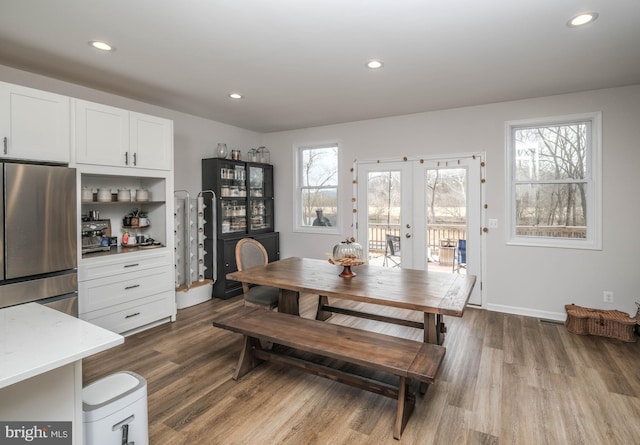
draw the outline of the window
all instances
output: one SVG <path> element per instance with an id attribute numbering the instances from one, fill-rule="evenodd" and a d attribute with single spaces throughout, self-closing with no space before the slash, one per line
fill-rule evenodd
<path id="1" fill-rule="evenodd" d="M 507 122 L 507 150 L 509 181 L 507 185 L 509 209 L 508 222 L 509 244 L 594 249 L 601 249 L 601 113 L 578 115 L 523 121 Z"/>
<path id="2" fill-rule="evenodd" d="M 297 202 L 295 214 L 296 222 L 294 226 L 297 231 L 328 233 L 338 233 L 338 147 L 337 143 L 297 147 L 297 172 L 296 176 Z"/>

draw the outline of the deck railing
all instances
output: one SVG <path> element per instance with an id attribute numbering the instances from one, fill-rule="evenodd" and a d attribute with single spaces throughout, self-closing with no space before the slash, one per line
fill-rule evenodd
<path id="1" fill-rule="evenodd" d="M 466 226 L 453 224 L 429 224 L 427 232 L 427 244 L 432 255 L 438 255 L 441 241 L 451 240 L 456 241 L 460 239 L 466 239 Z M 537 236 L 559 238 L 586 238 L 586 227 L 582 226 L 518 226 L 516 229 L 518 235 L 525 236 Z M 369 251 L 382 253 L 385 251 L 386 235 L 388 234 L 402 237 L 399 224 L 369 224 Z"/>
<path id="2" fill-rule="evenodd" d="M 466 225 L 440 224 L 432 224 L 428 226 L 427 235 L 427 243 L 430 250 L 431 254 L 438 255 L 441 241 L 450 240 L 466 239 Z M 402 236 L 399 224 L 369 224 L 369 250 L 373 252 L 379 252 L 381 253 L 385 251 L 386 235 Z"/>
<path id="3" fill-rule="evenodd" d="M 516 226 L 516 232 L 518 236 L 535 236 L 542 237 L 565 238 L 573 238 L 582 239 L 586 238 L 586 226 Z"/>

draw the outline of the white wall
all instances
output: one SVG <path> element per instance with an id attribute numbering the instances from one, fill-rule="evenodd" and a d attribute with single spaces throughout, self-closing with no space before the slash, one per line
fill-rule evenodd
<path id="1" fill-rule="evenodd" d="M 200 158 L 212 157 L 217 142 L 226 142 L 230 149 L 241 149 L 244 155 L 249 148 L 264 144 L 269 148 L 275 171 L 276 203 L 276 228 L 281 234 L 281 256 L 305 256 L 323 258 L 336 242 L 351 234 L 351 167 L 353 160 L 482 151 L 487 152 L 486 217 L 499 219 L 500 227 L 486 234 L 484 304 L 486 308 L 560 319 L 564 318 L 564 304 L 572 302 L 590 307 L 614 308 L 635 314 L 635 301 L 640 301 L 638 265 L 640 241 L 634 230 L 640 220 L 640 207 L 635 193 L 640 184 L 640 85 L 489 105 L 432 112 L 264 135 L 134 100 L 0 65 L 0 80 L 172 119 L 174 123 L 175 145 L 175 187 L 196 194 L 201 188 Z M 603 251 L 593 251 L 506 246 L 504 231 L 505 210 L 504 122 L 510 120 L 587 112 L 603 111 Z M 342 169 L 341 209 L 344 214 L 340 236 L 300 234 L 292 232 L 293 218 L 293 147 L 296 143 L 340 141 Z M 614 291 L 615 304 L 603 304 L 602 290 Z"/>
<path id="2" fill-rule="evenodd" d="M 635 315 L 635 301 L 640 301 L 639 255 L 640 239 L 635 232 L 640 216 L 636 190 L 640 188 L 640 85 L 628 87 L 455 109 L 268 134 L 263 135 L 262 144 L 269 148 L 272 162 L 275 166 L 276 228 L 281 234 L 281 257 L 302 256 L 323 258 L 335 243 L 351 234 L 351 166 L 354 159 L 369 159 L 482 151 L 487 153 L 486 181 L 486 218 L 499 219 L 499 228 L 491 230 L 486 236 L 484 290 L 484 306 L 490 309 L 564 320 L 564 304 L 574 303 L 586 306 L 622 310 Z M 597 251 L 507 246 L 503 229 L 506 215 L 505 190 L 505 121 L 529 118 L 588 112 L 601 111 L 603 118 L 603 251 Z M 340 196 L 343 218 L 340 236 L 293 233 L 293 146 L 297 144 L 331 140 L 339 140 L 342 167 L 340 178 L 343 185 Z M 614 292 L 614 304 L 603 304 L 602 293 L 606 289 Z"/>
<path id="3" fill-rule="evenodd" d="M 0 65 L 0 80 L 11 83 L 56 93 L 170 119 L 174 120 L 174 188 L 187 190 L 193 198 L 201 189 L 201 158 L 215 157 L 214 152 L 218 142 L 225 142 L 229 149 L 240 149 L 244 155 L 251 148 L 256 148 L 259 144 L 260 134 L 255 132 L 209 120 L 93 89 L 88 88 Z"/>

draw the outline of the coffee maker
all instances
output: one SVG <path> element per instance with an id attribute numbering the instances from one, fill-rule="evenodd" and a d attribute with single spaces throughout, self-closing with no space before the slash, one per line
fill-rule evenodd
<path id="1" fill-rule="evenodd" d="M 81 225 L 82 237 L 82 254 L 95 252 L 106 251 L 110 250 L 109 238 L 111 234 L 110 220 L 87 220 L 86 222 L 84 217 Z"/>

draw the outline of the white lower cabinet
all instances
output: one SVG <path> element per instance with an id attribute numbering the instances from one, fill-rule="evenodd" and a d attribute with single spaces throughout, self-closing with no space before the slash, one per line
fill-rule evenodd
<path id="1" fill-rule="evenodd" d="M 105 257 L 84 261 L 79 270 L 79 318 L 118 333 L 125 334 L 136 332 L 166 321 L 175 320 L 176 313 L 172 257 L 169 253 L 150 254 L 132 253 Z"/>

